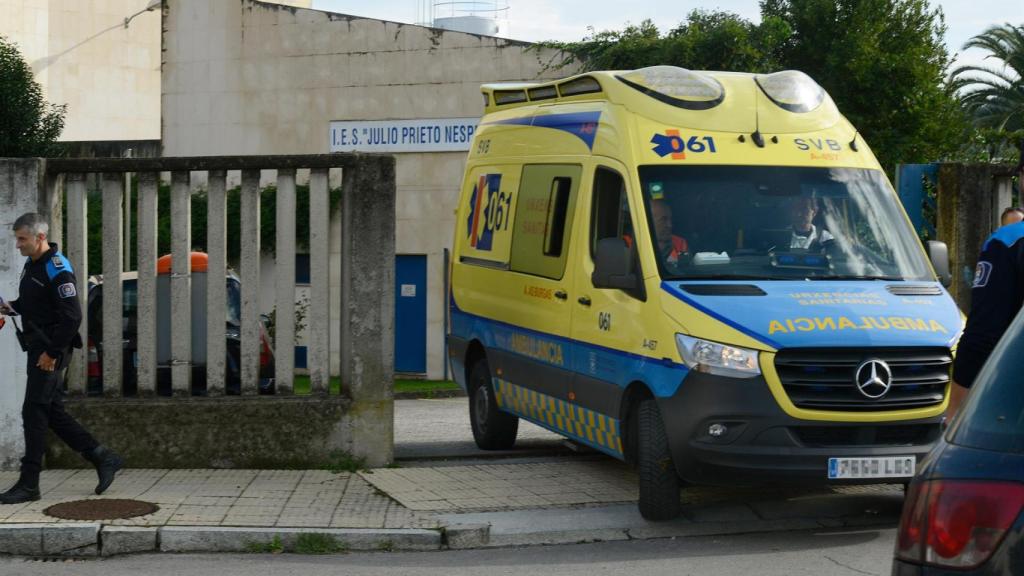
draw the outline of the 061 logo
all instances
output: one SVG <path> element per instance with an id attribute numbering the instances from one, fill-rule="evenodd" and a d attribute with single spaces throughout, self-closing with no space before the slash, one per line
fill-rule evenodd
<path id="1" fill-rule="evenodd" d="M 500 191 L 501 174 L 485 174 L 480 176 L 474 187 L 470 200 L 470 213 L 467 219 L 467 236 L 470 242 L 470 246 L 478 250 L 488 251 L 492 249 L 494 231 L 504 230 L 508 228 L 510 218 L 512 197 L 511 193 Z"/>

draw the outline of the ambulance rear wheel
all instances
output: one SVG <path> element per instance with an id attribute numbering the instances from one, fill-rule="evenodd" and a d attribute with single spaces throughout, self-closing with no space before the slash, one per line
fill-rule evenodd
<path id="1" fill-rule="evenodd" d="M 639 481 L 639 511 L 644 519 L 652 521 L 661 521 L 673 519 L 681 513 L 680 492 L 681 483 L 671 456 L 668 440 L 658 406 L 652 397 L 640 401 L 637 411 L 637 462 Z"/>
<path id="2" fill-rule="evenodd" d="M 469 409 L 473 435 L 478 448 L 486 450 L 501 450 L 510 448 L 515 444 L 519 418 L 499 410 L 493 386 L 491 374 L 486 359 L 480 359 L 474 365 L 470 374 L 470 388 Z"/>

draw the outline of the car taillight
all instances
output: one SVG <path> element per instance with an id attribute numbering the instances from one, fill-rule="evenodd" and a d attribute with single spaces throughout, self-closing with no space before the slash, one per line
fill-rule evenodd
<path id="1" fill-rule="evenodd" d="M 986 561 L 999 544 L 1024 507 L 1024 484 L 1005 482 L 938 480 L 912 484 L 906 499 L 898 533 L 896 556 L 902 560 L 945 567 L 964 568 L 976 567 Z"/>
<path id="2" fill-rule="evenodd" d="M 89 377 L 98 377 L 102 376 L 102 366 L 100 362 L 97 349 L 92 338 L 88 338 L 87 355 L 87 372 Z"/>

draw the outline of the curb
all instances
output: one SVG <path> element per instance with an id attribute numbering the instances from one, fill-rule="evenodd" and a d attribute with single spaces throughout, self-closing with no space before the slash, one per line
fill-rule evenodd
<path id="1" fill-rule="evenodd" d="M 0 524 L 0 554 L 43 557 L 106 557 L 136 553 L 171 552 L 229 552 L 233 553 L 288 552 L 324 553 L 354 551 L 426 551 L 443 549 L 443 530 L 408 529 L 267 528 L 257 527 L 185 526 L 143 527 L 104 525 L 97 523 L 38 523 L 34 524 Z"/>
<path id="2" fill-rule="evenodd" d="M 670 538 L 678 538 L 821 529 L 862 528 L 892 524 L 897 520 L 883 514 L 832 519 L 798 518 L 749 522 L 721 521 L 669 523 L 644 527 L 513 531 L 495 529 L 488 523 L 452 524 L 438 530 L 414 529 L 265 528 L 259 527 L 183 526 L 140 527 L 77 523 L 18 524 L 0 525 L 0 554 L 41 557 L 107 557 L 137 553 L 286 553 L 315 554 L 320 553 L 456 550 Z"/>
<path id="3" fill-rule="evenodd" d="M 160 552 L 286 552 L 303 551 L 303 537 L 317 535 L 314 545 L 327 553 L 350 551 L 414 551 L 437 550 L 441 548 L 441 532 L 433 530 L 413 529 L 348 529 L 205 527 L 174 526 L 161 528 L 158 535 Z"/>
<path id="4" fill-rule="evenodd" d="M 396 400 L 428 399 L 464 398 L 468 396 L 462 389 L 452 389 L 448 390 L 439 390 L 427 392 L 394 392 L 393 398 Z"/>

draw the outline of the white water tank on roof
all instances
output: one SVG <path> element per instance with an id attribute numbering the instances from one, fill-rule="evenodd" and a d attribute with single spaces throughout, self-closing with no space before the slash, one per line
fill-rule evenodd
<path id="1" fill-rule="evenodd" d="M 464 16 L 442 17 L 434 19 L 434 26 L 442 29 L 488 36 L 497 36 L 499 29 L 498 22 L 491 18 L 472 15 Z"/>

